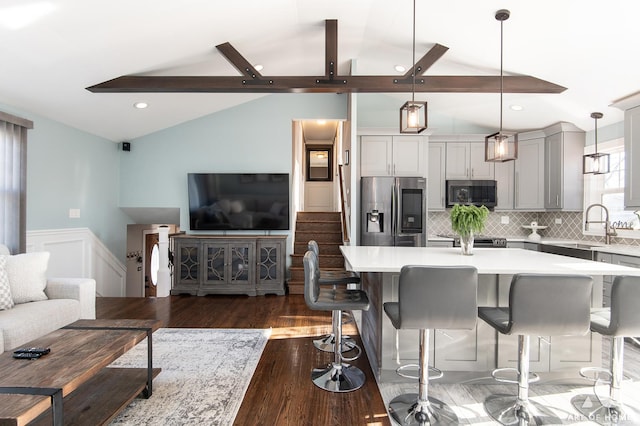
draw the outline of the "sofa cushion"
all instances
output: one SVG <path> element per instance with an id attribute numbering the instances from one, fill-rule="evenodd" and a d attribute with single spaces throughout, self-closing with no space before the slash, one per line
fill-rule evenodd
<path id="1" fill-rule="evenodd" d="M 71 299 L 51 299 L 48 300 L 14 305 L 16 306 L 10 310 L 0 312 L 0 327 L 3 337 L 5 350 L 11 350 L 80 319 L 80 301 Z"/>
<path id="2" fill-rule="evenodd" d="M 20 304 L 28 302 L 46 300 L 47 297 L 44 291 L 46 284 L 46 273 L 50 254 L 47 252 L 33 252 L 9 256 L 6 256 L 7 260 L 7 268 L 12 297 L 15 304 Z"/>
<path id="3" fill-rule="evenodd" d="M 4 310 L 12 308 L 14 305 L 13 299 L 11 294 L 11 290 L 6 266 L 7 262 L 7 256 L 0 256 L 0 310 Z"/>

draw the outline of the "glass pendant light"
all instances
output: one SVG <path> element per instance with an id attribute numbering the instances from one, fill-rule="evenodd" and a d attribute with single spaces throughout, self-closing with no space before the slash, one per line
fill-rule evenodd
<path id="1" fill-rule="evenodd" d="M 485 161 L 490 162 L 503 162 L 517 159 L 518 143 L 518 138 L 517 134 L 507 134 L 503 132 L 503 22 L 510 17 L 510 12 L 504 8 L 496 12 L 495 19 L 500 21 L 501 31 L 500 52 L 500 124 L 499 131 L 495 133 L 485 137 Z"/>
<path id="2" fill-rule="evenodd" d="M 414 0 L 413 5 L 413 27 L 412 62 L 413 66 L 412 79 L 412 100 L 405 103 L 400 109 L 400 133 L 407 133 L 416 134 L 424 131 L 427 127 L 427 102 L 415 101 L 415 75 L 416 71 L 415 60 L 415 26 L 416 15 L 415 10 L 416 8 Z"/>
<path id="3" fill-rule="evenodd" d="M 607 153 L 598 153 L 597 142 L 598 144 L 597 129 L 597 120 L 603 117 L 602 112 L 594 112 L 590 115 L 595 121 L 595 152 L 591 154 L 587 154 L 583 156 L 583 174 L 605 174 L 610 172 L 610 155 Z"/>

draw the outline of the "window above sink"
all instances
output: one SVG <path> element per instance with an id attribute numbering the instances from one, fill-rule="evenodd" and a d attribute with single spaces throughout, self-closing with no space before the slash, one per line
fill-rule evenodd
<path id="1" fill-rule="evenodd" d="M 624 150 L 624 139 L 620 138 L 598 144 L 598 151 L 610 153 L 610 173 L 599 175 L 584 175 L 584 191 L 585 213 L 587 206 L 596 203 L 605 205 L 609 212 L 609 220 L 612 226 L 616 231 L 618 238 L 631 238 L 640 239 L 640 217 L 632 211 L 624 210 L 625 155 Z M 588 230 L 584 230 L 584 224 L 587 218 L 583 216 L 583 235 L 590 236 L 605 236 L 604 224 L 594 223 L 590 224 Z M 603 209 L 593 209 L 589 214 L 589 221 L 605 221 L 605 215 Z M 593 153 L 593 145 L 585 147 L 585 153 Z"/>

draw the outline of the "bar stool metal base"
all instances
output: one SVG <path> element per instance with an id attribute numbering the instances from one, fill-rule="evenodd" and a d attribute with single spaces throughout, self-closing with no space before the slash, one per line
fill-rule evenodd
<path id="1" fill-rule="evenodd" d="M 516 395 L 497 394 L 487 397 L 484 403 L 485 411 L 495 420 L 503 425 L 557 425 L 563 423 L 561 419 L 554 413 L 542 405 L 530 400 L 524 401 L 519 401 Z"/>
<path id="2" fill-rule="evenodd" d="M 332 392 L 349 392 L 359 389 L 365 383 L 365 376 L 362 370 L 354 366 L 345 363 L 339 364 L 332 362 L 327 368 L 319 369 L 313 369 L 311 375 L 312 380 L 315 385 L 325 390 Z"/>
<path id="3" fill-rule="evenodd" d="M 332 333 L 326 335 L 319 339 L 313 341 L 314 346 L 319 350 L 326 352 L 334 352 L 335 340 L 335 335 Z M 349 336 L 342 336 L 342 343 L 341 352 L 347 352 L 354 349 L 357 345 L 353 339 Z"/>
<path id="4" fill-rule="evenodd" d="M 428 404 L 423 405 L 421 410 L 418 403 L 418 393 L 400 394 L 389 403 L 389 412 L 394 421 L 403 426 L 424 425 L 458 425 L 459 421 L 457 416 L 447 404 L 433 397 L 428 397 Z"/>
<path id="5" fill-rule="evenodd" d="M 599 424 L 604 426 L 617 425 L 636 425 L 640 424 L 640 412 L 633 407 L 616 405 L 608 405 L 609 399 L 603 403 L 596 395 L 581 394 L 574 397 L 571 401 L 574 407 L 585 419 Z"/>

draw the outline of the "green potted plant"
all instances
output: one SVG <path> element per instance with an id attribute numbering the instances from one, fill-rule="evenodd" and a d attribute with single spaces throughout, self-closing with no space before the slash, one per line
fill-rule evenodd
<path id="1" fill-rule="evenodd" d="M 485 205 L 480 206 L 455 204 L 450 213 L 452 230 L 460 236 L 462 255 L 473 255 L 473 242 L 475 233 L 479 233 L 483 231 L 486 219 L 489 213 L 488 209 Z"/>

